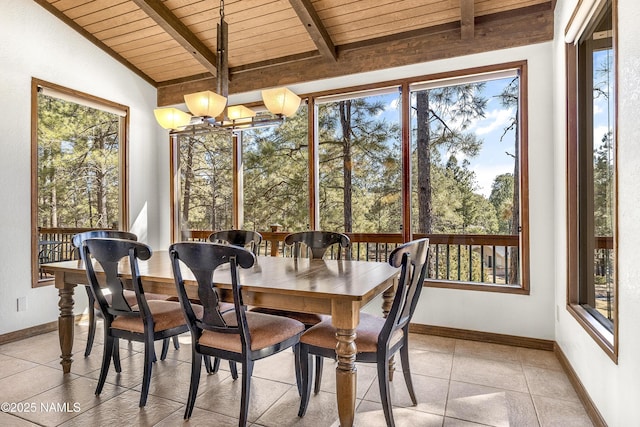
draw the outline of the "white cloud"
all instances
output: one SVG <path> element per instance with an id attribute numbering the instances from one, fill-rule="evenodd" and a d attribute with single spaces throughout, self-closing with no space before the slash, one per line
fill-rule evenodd
<path id="1" fill-rule="evenodd" d="M 504 164 L 499 164 L 483 165 L 481 164 L 472 166 L 471 168 L 475 173 L 478 188 L 476 192 L 481 194 L 488 198 L 491 193 L 491 187 L 496 177 L 496 176 L 507 173 L 513 173 L 513 163 L 510 164 L 506 163 Z"/>
<path id="2" fill-rule="evenodd" d="M 488 114 L 487 113 L 485 118 L 480 120 L 476 123 L 477 127 L 475 131 L 477 135 L 484 135 L 489 133 L 497 129 L 506 127 L 514 113 L 513 109 L 512 108 L 508 109 L 491 110 Z M 488 122 L 487 125 L 483 123 Z"/>

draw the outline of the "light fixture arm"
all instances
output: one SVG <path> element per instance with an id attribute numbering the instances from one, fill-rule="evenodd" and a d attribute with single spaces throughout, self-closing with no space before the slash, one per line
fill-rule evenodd
<path id="1" fill-rule="evenodd" d="M 228 56 L 228 26 L 224 19 L 224 0 L 220 0 L 220 22 L 217 26 L 217 87 L 217 93 L 228 99 L 228 85 L 229 79 Z"/>

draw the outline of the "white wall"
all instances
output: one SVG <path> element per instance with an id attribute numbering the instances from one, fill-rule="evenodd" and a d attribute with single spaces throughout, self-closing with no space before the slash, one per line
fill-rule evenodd
<path id="1" fill-rule="evenodd" d="M 0 76 L 0 91 L 2 103 L 0 118 L 1 137 L 0 174 L 0 233 L 3 242 L 0 247 L 0 334 L 22 329 L 56 320 L 58 315 L 57 292 L 52 286 L 32 290 L 30 272 L 31 194 L 30 131 L 31 79 L 34 77 L 129 106 L 131 115 L 129 141 L 130 179 L 130 224 L 146 243 L 155 248 L 165 247 L 169 244 L 168 199 L 168 138 L 156 124 L 152 113 L 156 103 L 156 90 L 31 0 L 3 0 L 0 4 Z M 76 312 L 81 312 L 86 304 L 84 290 L 80 289 Z M 17 312 L 17 297 L 27 297 L 27 311 Z"/>
<path id="2" fill-rule="evenodd" d="M 637 257 L 640 234 L 640 193 L 637 186 L 640 181 L 640 151 L 637 144 L 640 139 L 640 122 L 637 115 L 640 110 L 640 88 L 638 84 L 640 73 L 640 33 L 636 24 L 640 21 L 640 2 L 618 0 L 618 96 L 618 234 L 619 358 L 617 365 L 601 350 L 566 310 L 566 283 L 567 279 L 566 246 L 565 136 L 566 132 L 565 97 L 565 46 L 563 40 L 564 30 L 578 0 L 568 0 L 557 3 L 556 10 L 554 57 L 554 121 L 555 176 L 556 200 L 554 213 L 556 230 L 556 299 L 560 315 L 556 325 L 556 341 L 569 360 L 596 406 L 609 426 L 624 426 L 639 425 L 638 406 L 640 399 L 640 335 L 637 330 L 640 323 L 640 276 Z"/>

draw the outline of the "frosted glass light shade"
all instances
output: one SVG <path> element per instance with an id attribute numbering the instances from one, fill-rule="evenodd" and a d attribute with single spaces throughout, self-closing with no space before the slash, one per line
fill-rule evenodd
<path id="1" fill-rule="evenodd" d="M 154 114 L 157 121 L 164 129 L 176 129 L 185 126 L 189 124 L 192 116 L 191 115 L 176 108 L 158 108 L 154 110 Z"/>
<path id="2" fill-rule="evenodd" d="M 274 114 L 281 114 L 287 117 L 294 115 L 299 107 L 301 100 L 301 98 L 287 88 L 283 87 L 284 88 L 279 88 L 262 90 L 262 98 L 265 105 L 270 112 Z"/>
<path id="3" fill-rule="evenodd" d="M 242 105 L 237 105 L 233 106 L 229 106 L 227 109 L 227 115 L 228 119 L 232 120 L 236 120 L 246 118 L 254 117 L 256 114 L 256 112 Z"/>
<path id="4" fill-rule="evenodd" d="M 195 93 L 184 95 L 185 102 L 189 110 L 193 115 L 203 117 L 217 117 L 223 112 L 227 102 L 226 98 L 211 91 L 204 91 Z"/>

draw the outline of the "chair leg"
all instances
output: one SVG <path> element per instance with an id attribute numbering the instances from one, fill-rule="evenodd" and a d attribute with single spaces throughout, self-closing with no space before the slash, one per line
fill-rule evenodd
<path id="1" fill-rule="evenodd" d="M 247 426 L 248 413 L 250 396 L 250 391 L 251 379 L 253 368 L 253 360 L 245 360 L 242 365 L 242 375 L 243 373 L 242 384 L 241 409 L 240 413 L 239 426 Z"/>
<path id="2" fill-rule="evenodd" d="M 216 373 L 219 369 L 220 363 L 220 359 L 216 357 L 216 358 L 213 359 L 213 363 L 212 365 L 211 358 L 211 357 L 207 355 L 204 355 L 204 363 L 206 370 L 207 374 L 212 374 Z"/>
<path id="3" fill-rule="evenodd" d="M 177 335 L 175 335 L 174 337 L 173 335 L 173 341 L 174 347 L 177 351 L 180 347 L 180 345 L 179 340 Z"/>
<path id="4" fill-rule="evenodd" d="M 389 378 L 389 368 L 387 354 L 378 355 L 377 366 L 378 379 L 381 401 L 386 422 L 388 427 L 395 427 L 392 410 L 392 407 L 390 399 Z M 384 356 L 384 361 L 379 359 Z"/>
<path id="5" fill-rule="evenodd" d="M 294 367 L 296 379 L 296 383 L 299 396 L 302 396 L 303 389 L 302 386 L 302 374 L 301 370 L 300 349 L 300 345 L 299 343 L 292 347 L 294 352 L 294 361 L 295 367 Z"/>
<path id="6" fill-rule="evenodd" d="M 300 417 L 304 417 L 309 403 L 311 391 L 310 368 L 311 355 L 309 354 L 307 345 L 300 345 L 299 354 L 301 376 L 302 376 L 301 398 L 298 416 Z"/>
<path id="7" fill-rule="evenodd" d="M 101 369 L 98 382 L 95 393 L 95 395 L 99 395 L 103 388 L 109 368 L 112 356 L 114 343 L 114 339 L 112 336 L 108 336 L 105 332 L 104 344 L 103 357 Z"/>
<path id="8" fill-rule="evenodd" d="M 192 350 L 192 361 L 190 385 L 189 393 L 187 402 L 186 407 L 184 418 L 186 420 L 190 418 L 192 414 L 195 402 L 197 396 L 197 392 L 199 384 L 202 360 L 202 355 Z M 205 365 L 207 358 L 210 362 L 210 357 L 205 355 Z"/>
<path id="9" fill-rule="evenodd" d="M 237 380 L 238 378 L 237 366 L 235 362 L 231 361 L 229 361 L 229 364 L 232 377 L 233 380 Z"/>
<path id="10" fill-rule="evenodd" d="M 154 342 L 153 337 L 149 334 L 145 334 L 145 351 L 144 356 L 145 362 L 143 375 L 143 379 L 139 407 L 145 407 L 148 395 L 152 371 L 154 355 L 155 354 L 154 347 Z"/>
<path id="11" fill-rule="evenodd" d="M 323 359 L 325 359 L 321 356 L 317 355 L 315 358 L 315 375 L 314 394 L 318 394 L 320 391 L 323 369 Z"/>
<path id="12" fill-rule="evenodd" d="M 95 299 L 91 290 L 88 286 L 84 286 L 88 297 L 88 307 L 89 323 L 89 327 L 86 346 L 84 356 L 87 357 L 90 355 L 92 348 L 96 331 L 96 326 L 95 305 Z"/>
<path id="13" fill-rule="evenodd" d="M 407 342 L 400 350 L 401 360 L 403 372 L 404 377 L 410 397 L 412 401 L 413 405 L 417 405 L 417 401 L 413 387 L 410 369 L 409 360 L 409 352 Z"/>
<path id="14" fill-rule="evenodd" d="M 165 360 L 168 352 L 169 342 L 169 338 L 166 338 L 163 340 L 161 354 L 160 360 Z"/>
<path id="15" fill-rule="evenodd" d="M 121 368 L 121 364 L 119 348 L 119 338 L 115 337 L 113 339 L 113 356 L 112 356 L 114 363 L 114 367 L 117 373 L 120 373 L 122 369 Z"/>

